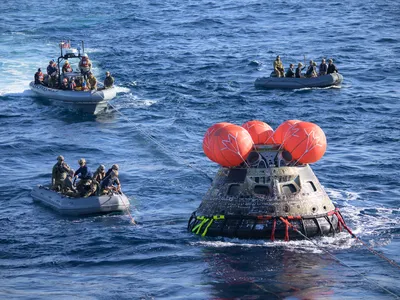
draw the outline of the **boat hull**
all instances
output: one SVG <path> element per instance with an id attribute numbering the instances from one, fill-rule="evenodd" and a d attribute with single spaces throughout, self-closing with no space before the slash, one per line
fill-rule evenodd
<path id="1" fill-rule="evenodd" d="M 80 110 L 92 114 L 97 114 L 102 112 L 106 110 L 108 106 L 108 102 L 116 96 L 116 91 L 115 87 L 94 91 L 83 91 L 63 90 L 50 88 L 42 85 L 34 84 L 34 82 L 30 82 L 30 88 L 36 96 L 42 97 L 50 100 L 56 104 L 62 106 Z"/>
<path id="2" fill-rule="evenodd" d="M 338 73 L 334 73 L 326 75 L 312 78 L 304 78 L 274 77 L 263 77 L 256 79 L 255 84 L 256 88 L 271 89 L 290 89 L 313 88 L 321 88 L 333 86 L 339 86 L 343 81 L 343 76 Z"/>
<path id="3" fill-rule="evenodd" d="M 75 216 L 79 215 L 100 214 L 115 212 L 122 212 L 128 210 L 130 205 L 128 198 L 123 194 L 117 194 L 97 196 L 93 196 L 85 198 L 73 198 L 54 191 L 44 186 L 39 185 L 32 190 L 31 195 L 33 200 L 53 209 L 54 210 L 63 215 L 68 215 Z"/>

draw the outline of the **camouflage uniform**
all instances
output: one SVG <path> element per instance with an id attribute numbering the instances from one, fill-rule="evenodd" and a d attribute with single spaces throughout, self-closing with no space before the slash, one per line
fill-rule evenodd
<path id="1" fill-rule="evenodd" d="M 96 90 L 97 88 L 97 80 L 93 74 L 90 74 L 87 81 L 88 81 L 88 85 L 91 90 Z"/>
<path id="2" fill-rule="evenodd" d="M 58 159 L 58 162 L 53 166 L 52 173 L 52 189 L 58 191 L 60 191 L 63 185 L 64 180 L 66 179 L 67 175 L 70 170 L 70 167 L 65 163 L 63 159 Z"/>
<path id="3" fill-rule="evenodd" d="M 107 75 L 104 81 L 104 87 L 105 89 L 110 88 L 112 87 L 114 83 L 114 78 L 110 75 L 111 74 L 107 72 L 106 75 Z"/>
<path id="4" fill-rule="evenodd" d="M 63 183 L 62 193 L 68 196 L 73 197 L 77 197 L 78 195 L 77 189 L 76 188 L 74 184 L 74 178 L 72 169 L 66 178 Z M 72 175 L 71 173 L 72 171 Z"/>
<path id="5" fill-rule="evenodd" d="M 106 173 L 105 172 L 105 167 L 102 165 L 100 165 L 97 169 L 93 176 L 93 181 L 97 186 L 97 191 L 99 194 L 100 190 L 100 185 L 101 181 L 105 178 Z"/>
<path id="6" fill-rule="evenodd" d="M 81 196 L 85 198 L 88 197 L 96 195 L 97 188 L 97 184 L 94 181 L 88 180 L 85 185 L 82 185 L 82 187 Z"/>

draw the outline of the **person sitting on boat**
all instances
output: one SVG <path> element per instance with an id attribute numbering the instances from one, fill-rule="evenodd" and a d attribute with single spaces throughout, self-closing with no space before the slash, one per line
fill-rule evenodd
<path id="1" fill-rule="evenodd" d="M 92 64 L 90 60 L 89 59 L 88 55 L 84 53 L 80 62 L 79 61 L 79 66 L 81 73 L 84 77 L 86 79 L 89 72 L 91 72 L 92 66 Z"/>
<path id="2" fill-rule="evenodd" d="M 74 177 L 76 177 L 79 175 L 80 180 L 77 184 L 77 188 L 86 183 L 90 178 L 90 181 L 93 175 L 86 163 L 86 159 L 82 158 L 78 160 L 78 164 L 80 165 L 79 169 L 74 173 Z"/>
<path id="3" fill-rule="evenodd" d="M 69 89 L 69 85 L 68 78 L 64 78 L 61 85 L 61 89 L 63 90 L 67 90 Z"/>
<path id="4" fill-rule="evenodd" d="M 75 90 L 76 86 L 75 79 L 76 78 L 72 77 L 69 84 L 69 89 L 71 90 Z"/>
<path id="5" fill-rule="evenodd" d="M 290 64 L 290 66 L 285 75 L 285 77 L 293 77 L 291 78 L 295 77 L 294 66 L 293 64 Z"/>
<path id="6" fill-rule="evenodd" d="M 62 193 L 68 196 L 73 197 L 77 197 L 78 195 L 78 193 L 76 187 L 74 183 L 74 170 L 72 169 L 70 169 L 66 178 L 63 183 L 62 189 Z"/>
<path id="7" fill-rule="evenodd" d="M 323 58 L 320 65 L 319 66 L 319 71 L 318 76 L 322 76 L 327 74 L 327 69 L 328 67 L 326 63 L 326 60 Z"/>
<path id="8" fill-rule="evenodd" d="M 92 179 L 88 179 L 80 188 L 80 196 L 84 198 L 90 197 L 91 196 L 95 196 L 98 188 L 98 186 Z"/>
<path id="9" fill-rule="evenodd" d="M 280 59 L 280 58 L 279 54 L 276 58 L 276 59 L 273 64 L 274 69 L 277 77 L 284 77 L 284 70 L 283 65 Z"/>
<path id="10" fill-rule="evenodd" d="M 66 179 L 67 175 L 70 170 L 70 167 L 64 161 L 64 157 L 61 155 L 57 157 L 57 163 L 53 166 L 52 171 L 52 187 L 51 187 L 53 190 L 60 191 L 63 185 L 64 180 Z"/>
<path id="11" fill-rule="evenodd" d="M 119 170 L 119 166 L 117 164 L 113 164 L 111 168 L 106 172 L 105 177 L 106 177 L 113 171 L 117 171 Z"/>
<path id="12" fill-rule="evenodd" d="M 328 61 L 328 65 L 327 74 L 336 73 L 338 73 L 338 71 L 336 67 L 333 62 L 333 59 L 329 59 Z"/>
<path id="13" fill-rule="evenodd" d="M 47 67 L 47 73 L 50 77 L 49 80 L 49 87 L 54 87 L 56 86 L 58 71 L 56 64 L 52 59 L 49 63 L 49 64 Z"/>
<path id="14" fill-rule="evenodd" d="M 73 72 L 73 70 L 68 60 L 66 60 L 62 68 L 62 73 L 68 73 Z"/>
<path id="15" fill-rule="evenodd" d="M 105 177 L 103 181 L 101 183 L 101 194 L 107 194 L 111 192 L 119 192 L 121 191 L 121 187 L 120 182 L 118 178 L 118 171 L 114 170 L 109 174 L 109 175 Z"/>
<path id="16" fill-rule="evenodd" d="M 83 80 L 81 90 L 84 91 L 88 91 L 89 89 L 87 85 L 86 80 Z"/>
<path id="17" fill-rule="evenodd" d="M 303 78 L 304 76 L 302 74 L 302 70 L 306 67 L 304 66 L 303 68 L 303 65 L 300 61 L 300 63 L 298 63 L 298 67 L 296 68 L 295 75 L 296 78 Z"/>
<path id="18" fill-rule="evenodd" d="M 88 86 L 90 90 L 97 90 L 97 80 L 95 76 L 94 76 L 92 72 L 89 72 L 88 75 Z"/>
<path id="19" fill-rule="evenodd" d="M 104 88 L 106 89 L 111 88 L 114 84 L 114 78 L 111 76 L 109 71 L 106 72 L 106 77 L 104 81 Z"/>
<path id="20" fill-rule="evenodd" d="M 310 63 L 306 72 L 305 77 L 309 78 L 314 77 L 318 76 L 317 75 L 316 68 L 316 63 L 315 65 L 314 61 L 310 60 Z"/>
<path id="21" fill-rule="evenodd" d="M 44 84 L 44 75 L 41 70 L 40 67 L 37 72 L 36 72 L 34 76 L 34 80 L 35 84 L 45 85 Z"/>
<path id="22" fill-rule="evenodd" d="M 105 171 L 105 167 L 104 165 L 100 165 L 95 172 L 92 179 L 98 186 L 98 190 L 100 190 L 100 185 L 101 181 L 105 178 L 106 173 Z"/>

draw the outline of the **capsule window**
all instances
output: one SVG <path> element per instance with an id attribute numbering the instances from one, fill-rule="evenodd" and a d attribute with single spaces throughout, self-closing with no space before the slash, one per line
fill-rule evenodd
<path id="1" fill-rule="evenodd" d="M 283 194 L 288 195 L 290 195 L 296 192 L 297 191 L 296 187 L 292 184 L 286 184 L 282 186 L 282 190 Z"/>
<path id="2" fill-rule="evenodd" d="M 309 184 L 314 192 L 318 191 L 317 190 L 313 182 L 312 181 L 308 181 Z"/>
<path id="3" fill-rule="evenodd" d="M 240 191 L 240 185 L 238 184 L 233 184 L 229 186 L 228 191 L 228 196 L 235 196 L 239 195 Z"/>
<path id="4" fill-rule="evenodd" d="M 270 190 L 269 190 L 268 186 L 262 185 L 256 185 L 254 188 L 254 192 L 255 194 L 268 195 L 270 194 Z"/>

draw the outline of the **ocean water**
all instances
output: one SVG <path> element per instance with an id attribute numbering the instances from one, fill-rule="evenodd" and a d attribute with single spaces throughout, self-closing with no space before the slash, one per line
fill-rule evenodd
<path id="1" fill-rule="evenodd" d="M 201 238 L 186 232 L 187 220 L 200 203 L 218 167 L 202 153 L 202 138 L 208 127 L 217 122 L 231 122 L 239 125 L 251 119 L 263 120 L 274 128 L 287 119 L 298 119 L 317 123 L 325 132 L 328 142 L 327 153 L 312 168 L 355 234 L 389 259 L 400 262 L 399 148 L 400 136 L 400 3 L 396 1 L 249 1 L 108 1 L 56 1 L 35 3 L 24 0 L 5 0 L 0 3 L 0 161 L 3 176 L 0 185 L 0 299 L 392 299 L 400 295 L 399 269 L 368 251 L 346 232 L 332 238 L 320 238 L 313 241 L 278 242 L 215 238 Z M 85 157 L 93 170 L 100 164 L 120 164 L 122 187 L 132 203 L 131 213 L 139 225 L 130 224 L 129 215 L 112 215 L 77 218 L 64 217 L 33 202 L 30 193 L 33 186 L 50 182 L 52 166 L 60 153 L 75 170 L 78 158 Z M 92 116 L 58 107 L 33 96 L 28 85 L 38 67 L 45 69 L 49 60 L 58 56 L 58 42 L 63 39 L 84 40 L 98 80 L 103 80 L 105 71 L 109 69 L 115 78 L 119 94 L 112 102 L 118 111 L 98 116 Z M 254 80 L 270 73 L 274 57 L 279 54 L 285 64 L 332 57 L 345 80 L 341 88 L 290 90 L 256 90 Z"/>

